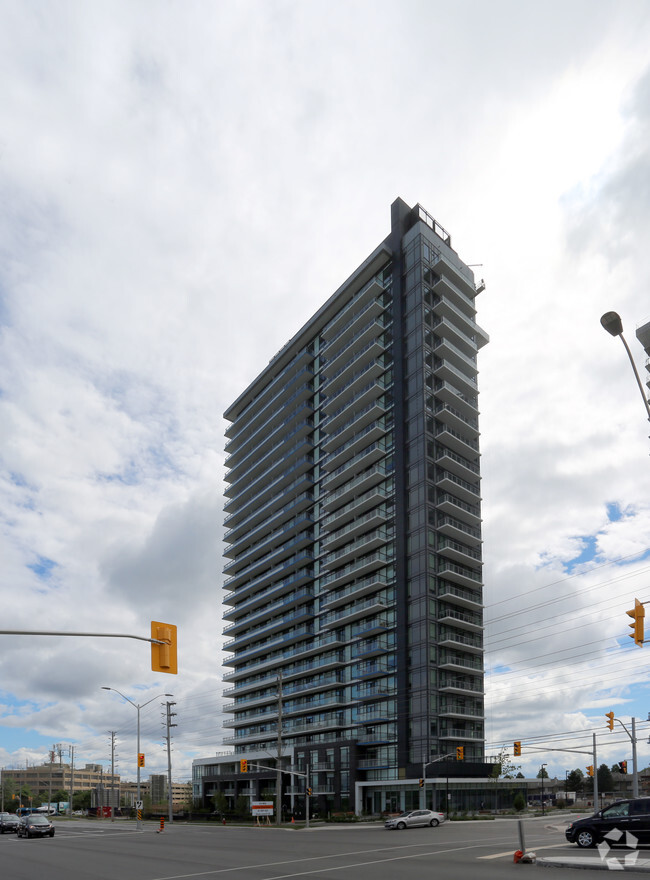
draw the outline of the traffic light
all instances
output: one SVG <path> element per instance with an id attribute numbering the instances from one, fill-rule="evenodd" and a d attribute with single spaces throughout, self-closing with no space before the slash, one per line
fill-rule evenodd
<path id="1" fill-rule="evenodd" d="M 587 770 L 587 774 L 590 778 L 594 776 L 594 769 L 593 765 L 589 765 L 586 769 Z"/>
<path id="2" fill-rule="evenodd" d="M 456 748 L 456 760 L 460 761 L 464 759 L 464 747 L 461 746 Z"/>
<path id="3" fill-rule="evenodd" d="M 243 773 L 247 773 L 248 771 L 248 764 L 247 759 L 241 759 L 240 762 L 240 772 Z"/>
<path id="4" fill-rule="evenodd" d="M 623 775 L 627 773 L 627 761 L 621 761 L 619 764 L 620 771 Z"/>
<path id="5" fill-rule="evenodd" d="M 615 718 L 614 712 L 608 712 L 605 716 L 608 720 L 607 725 L 610 731 L 613 731 L 614 727 L 614 716 Z"/>
<path id="6" fill-rule="evenodd" d="M 312 789 L 313 788 L 309 787 L 306 789 L 306 793 L 308 797 L 311 797 L 312 795 Z"/>
<path id="7" fill-rule="evenodd" d="M 627 635 L 633 638 L 636 645 L 642 646 L 644 642 L 644 622 L 645 612 L 644 605 L 639 600 L 635 598 L 635 605 L 634 609 L 629 610 L 625 613 L 629 616 L 632 617 L 634 622 L 629 625 L 633 632 Z"/>
<path id="8" fill-rule="evenodd" d="M 514 756 L 517 757 L 521 756 L 521 742 L 519 741 L 515 741 L 513 745 L 514 747 Z"/>
<path id="9" fill-rule="evenodd" d="M 424 780 L 425 779 L 421 778 L 419 780 L 419 787 L 421 790 L 424 786 Z"/>
<path id="10" fill-rule="evenodd" d="M 153 671 L 176 674 L 178 670 L 177 663 L 177 627 L 171 624 L 151 621 L 151 638 L 164 642 L 163 644 L 151 643 L 151 667 Z"/>
<path id="11" fill-rule="evenodd" d="M 138 767 L 145 767 L 145 754 L 143 753 L 138 753 Z"/>

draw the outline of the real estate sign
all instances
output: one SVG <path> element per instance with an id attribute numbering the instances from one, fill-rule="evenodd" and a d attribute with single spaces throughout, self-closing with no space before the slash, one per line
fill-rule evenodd
<path id="1" fill-rule="evenodd" d="M 251 804 L 251 809 L 253 817 L 266 816 L 273 816 L 273 801 L 253 801 Z"/>

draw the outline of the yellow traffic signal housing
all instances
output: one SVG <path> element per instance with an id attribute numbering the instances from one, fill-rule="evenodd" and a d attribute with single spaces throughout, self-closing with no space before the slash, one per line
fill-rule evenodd
<path id="1" fill-rule="evenodd" d="M 145 767 L 145 754 L 143 753 L 138 753 L 138 767 Z"/>
<path id="2" fill-rule="evenodd" d="M 153 671 L 175 674 L 178 672 L 177 657 L 177 629 L 176 625 L 155 621 L 151 621 L 151 638 L 163 642 L 163 644 L 151 643 L 151 667 Z"/>
<path id="3" fill-rule="evenodd" d="M 247 773 L 248 771 L 248 763 L 246 759 L 241 759 L 240 762 L 240 772 L 243 773 Z"/>
<path id="4" fill-rule="evenodd" d="M 620 772 L 623 774 L 627 774 L 627 761 L 621 761 L 619 764 Z"/>
<path id="5" fill-rule="evenodd" d="M 633 622 L 629 625 L 633 632 L 627 635 L 633 638 L 636 645 L 642 646 L 644 642 L 644 622 L 645 612 L 644 605 L 639 600 L 635 598 L 635 605 L 634 609 L 628 610 L 625 614 L 633 618 Z"/>
<path id="6" fill-rule="evenodd" d="M 587 769 L 587 774 L 589 777 L 593 777 L 594 775 L 594 769 L 593 765 L 589 765 L 586 769 Z"/>
<path id="7" fill-rule="evenodd" d="M 312 795 L 312 788 L 310 787 L 309 786 L 306 790 L 306 792 L 307 796 L 311 797 Z"/>
<path id="8" fill-rule="evenodd" d="M 521 742 L 516 740 L 513 744 L 514 748 L 513 750 L 514 752 L 514 756 L 517 757 L 521 756 Z"/>
<path id="9" fill-rule="evenodd" d="M 419 780 L 419 788 L 423 788 L 424 786 L 424 780 L 425 779 L 421 778 Z"/>
<path id="10" fill-rule="evenodd" d="M 614 727 L 614 720 L 615 716 L 614 712 L 608 712 L 605 716 L 608 720 L 607 725 L 610 731 L 613 731 Z"/>
<path id="11" fill-rule="evenodd" d="M 464 747 L 461 746 L 456 748 L 456 760 L 460 760 L 459 761 L 464 759 Z"/>

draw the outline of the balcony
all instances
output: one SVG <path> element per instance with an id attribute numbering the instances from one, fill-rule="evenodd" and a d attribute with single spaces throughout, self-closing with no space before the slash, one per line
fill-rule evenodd
<path id="1" fill-rule="evenodd" d="M 356 496 L 360 496 L 374 486 L 385 480 L 389 475 L 392 476 L 392 471 L 388 471 L 384 464 L 376 464 L 362 472 L 333 491 L 327 494 L 323 500 L 326 510 L 331 510 L 332 507 L 346 504 L 349 501 Z"/>
<path id="2" fill-rule="evenodd" d="M 435 315 L 439 318 L 445 318 L 451 324 L 458 327 L 465 337 L 470 339 L 477 347 L 487 342 L 483 333 L 476 323 L 473 315 L 468 315 L 467 312 L 456 306 L 451 297 L 445 296 L 443 290 L 441 289 L 435 293 L 436 299 L 432 308 Z"/>
<path id="3" fill-rule="evenodd" d="M 475 436 L 475 432 L 466 430 L 462 431 L 457 431 L 449 425 L 443 424 L 437 427 L 435 434 L 436 441 L 453 450 L 466 458 L 471 458 L 479 453 L 479 443 Z"/>
<path id="4" fill-rule="evenodd" d="M 476 352 L 478 347 L 475 340 L 469 335 L 465 333 L 462 327 L 456 322 L 445 317 L 441 317 L 434 320 L 431 325 L 437 337 L 450 342 L 467 357 L 476 360 Z"/>
<path id="5" fill-rule="evenodd" d="M 380 317 L 376 317 L 369 320 L 351 336 L 347 338 L 344 345 L 334 350 L 334 342 L 332 346 L 332 353 L 328 354 L 326 372 L 327 376 L 335 375 L 349 364 L 351 357 L 356 358 L 356 352 L 371 344 L 380 338 L 386 330 L 387 322 Z"/>
<path id="6" fill-rule="evenodd" d="M 439 554 L 454 560 L 471 566 L 476 564 L 481 565 L 482 563 L 480 551 L 446 537 L 439 537 L 437 551 Z"/>
<path id="7" fill-rule="evenodd" d="M 378 378 L 385 372 L 387 368 L 383 358 L 377 358 L 366 363 L 357 371 L 348 376 L 345 382 L 337 384 L 330 382 L 326 382 L 327 396 L 322 406 L 324 413 L 328 415 L 340 408 L 344 396 L 356 394 L 366 384 Z"/>
<path id="8" fill-rule="evenodd" d="M 453 517 L 443 516 L 438 519 L 436 524 L 436 528 L 439 533 L 476 547 L 482 543 L 481 533 L 480 529 L 471 526 Z"/>
<path id="9" fill-rule="evenodd" d="M 444 652 L 439 664 L 439 669 L 443 670 L 458 671 L 471 671 L 483 673 L 483 663 L 481 659 L 460 654 L 455 654 L 451 652 Z"/>
<path id="10" fill-rule="evenodd" d="M 475 437 L 478 433 L 478 418 L 467 416 L 456 407 L 444 402 L 435 407 L 434 411 L 434 415 L 437 421 L 445 424 L 457 432 L 468 434 Z"/>
<path id="11" fill-rule="evenodd" d="M 436 506 L 439 511 L 452 514 L 457 518 L 475 527 L 481 524 L 480 507 L 478 504 L 469 504 L 454 495 L 447 493 L 443 493 L 437 499 Z"/>
<path id="12" fill-rule="evenodd" d="M 483 707 L 480 705 L 467 705 L 464 703 L 457 703 L 452 701 L 443 705 L 439 711 L 439 717 L 462 717 L 470 719 L 482 720 L 484 716 Z"/>
<path id="13" fill-rule="evenodd" d="M 439 638 L 439 646 L 452 649 L 458 649 L 472 653 L 483 654 L 483 645 L 482 640 L 479 635 L 474 636 L 451 631 L 447 631 Z"/>
<path id="14" fill-rule="evenodd" d="M 266 575 L 244 584 L 238 589 L 225 596 L 223 600 L 224 604 L 235 606 L 237 612 L 244 608 L 251 608 L 287 593 L 314 579 L 314 570 L 308 567 L 297 571 L 288 577 L 271 583 L 263 589 L 255 589 L 266 581 Z"/>
<path id="15" fill-rule="evenodd" d="M 482 619 L 480 615 L 448 608 L 442 610 L 438 618 L 438 622 L 443 625 L 457 627 L 467 631 L 476 633 L 481 632 L 483 628 Z"/>
<path id="16" fill-rule="evenodd" d="M 324 527 L 329 530 L 341 529 L 342 525 L 387 500 L 392 498 L 393 490 L 380 485 L 375 485 L 367 491 L 354 496 L 351 500 L 327 515 L 323 521 Z"/>
<path id="17" fill-rule="evenodd" d="M 390 649 L 387 639 L 382 638 L 378 638 L 353 644 L 351 648 L 351 655 L 352 659 L 368 658 L 387 653 Z"/>
<path id="18" fill-rule="evenodd" d="M 246 547 L 242 541 L 239 546 L 239 552 L 235 553 L 231 549 L 228 555 L 235 558 L 224 567 L 224 574 L 230 574 L 247 568 L 251 571 L 259 563 L 272 558 L 283 547 L 293 547 L 297 549 L 296 544 L 306 546 L 313 541 L 313 527 L 314 521 L 311 515 L 305 513 L 286 523 L 277 529 L 269 533 L 262 539 L 254 543 L 249 543 Z"/>
<path id="19" fill-rule="evenodd" d="M 373 360 L 379 360 L 385 351 L 385 343 L 376 337 L 362 347 L 356 350 L 354 345 L 349 351 L 349 359 L 335 370 L 328 363 L 325 369 L 325 379 L 327 384 L 322 385 L 326 392 L 329 387 L 337 387 L 350 381 L 353 376 L 360 372 L 365 364 Z"/>
<path id="20" fill-rule="evenodd" d="M 480 590 L 467 590 L 449 583 L 442 581 L 439 588 L 439 599 L 445 601 L 464 607 L 471 610 L 478 610 L 483 608 L 481 594 Z"/>
<path id="21" fill-rule="evenodd" d="M 301 622 L 305 620 L 313 620 L 314 616 L 313 602 L 296 609 L 289 614 L 280 614 L 265 623 L 260 623 L 245 629 L 224 645 L 224 651 L 237 651 L 247 643 L 264 635 L 269 635 L 285 628 L 291 624 Z"/>
<path id="22" fill-rule="evenodd" d="M 340 425 L 330 432 L 330 425 L 326 423 L 324 427 L 328 434 L 322 444 L 324 451 L 331 451 L 359 434 L 362 430 L 383 417 L 389 409 L 389 405 L 382 396 L 375 399 L 366 405 L 356 410 L 347 410 L 344 416 L 348 418 L 343 424 L 339 424 L 339 419 L 335 424 Z"/>
<path id="23" fill-rule="evenodd" d="M 460 412 L 467 420 L 475 419 L 478 411 L 478 397 L 474 394 L 467 394 L 459 389 L 452 383 L 446 380 L 437 379 L 435 383 L 433 389 L 436 399 L 446 403 Z"/>
<path id="24" fill-rule="evenodd" d="M 432 350 L 437 357 L 450 363 L 458 370 L 466 374 L 471 378 L 475 378 L 477 374 L 477 364 L 475 355 L 469 355 L 463 350 L 454 345 L 448 338 L 441 338 L 432 344 Z"/>
<path id="25" fill-rule="evenodd" d="M 355 433 L 344 442 L 329 451 L 324 463 L 325 468 L 330 474 L 341 466 L 346 464 L 357 455 L 361 453 L 372 444 L 379 441 L 388 442 L 384 439 L 389 432 L 388 421 L 384 418 L 380 418 Z"/>
<path id="26" fill-rule="evenodd" d="M 438 575 L 442 578 L 464 586 L 480 588 L 482 585 L 482 574 L 465 566 L 454 563 L 445 559 L 439 558 L 438 565 Z"/>
<path id="27" fill-rule="evenodd" d="M 479 482 L 469 482 L 451 472 L 442 470 L 437 472 L 435 479 L 435 484 L 440 491 L 446 493 L 450 493 L 467 503 L 477 505 L 479 504 L 481 499 Z"/>
<path id="28" fill-rule="evenodd" d="M 339 566 L 348 561 L 355 559 L 361 554 L 366 554 L 373 550 L 385 545 L 393 538 L 386 527 L 380 525 L 380 527 L 362 534 L 361 536 L 337 549 L 330 551 L 323 557 L 322 562 L 323 567 L 331 569 L 332 567 Z"/>
<path id="29" fill-rule="evenodd" d="M 390 516 L 386 505 L 381 505 L 361 515 L 358 519 L 349 523 L 343 527 L 322 537 L 321 544 L 322 548 L 329 552 L 343 545 L 359 535 L 371 530 L 385 525 Z"/>
<path id="30" fill-rule="evenodd" d="M 482 696 L 484 693 L 482 679 L 460 679 L 452 677 L 443 677 L 440 682 L 439 689 L 441 693 L 453 693 L 476 696 Z"/>
<path id="31" fill-rule="evenodd" d="M 307 564 L 311 565 L 315 559 L 311 553 L 303 551 L 299 551 L 289 558 L 262 571 L 256 576 L 251 578 L 249 570 L 246 569 L 225 581 L 223 585 L 225 590 L 238 592 L 241 588 L 243 596 L 244 587 L 251 589 L 255 587 L 270 586 L 271 582 L 285 574 L 289 574 L 289 569 L 303 567 Z M 272 557 L 278 558 L 274 552 L 264 559 L 269 563 Z M 279 557 L 284 555 L 283 548 L 279 548 Z M 260 567 L 256 564 L 256 569 Z"/>
<path id="32" fill-rule="evenodd" d="M 326 574 L 321 579 L 321 585 L 331 589 L 343 584 L 347 581 L 352 581 L 370 572 L 388 564 L 392 561 L 392 555 L 389 555 L 382 550 L 361 557 L 354 562 Z"/>
<path id="33" fill-rule="evenodd" d="M 241 616 L 233 623 L 223 629 L 223 635 L 244 631 L 253 624 L 257 620 L 267 620 L 276 611 L 285 610 L 301 603 L 306 603 L 313 607 L 314 594 L 311 588 L 297 591 L 297 592 Z M 242 610 L 237 607 L 236 611 Z M 231 610 L 230 614 L 235 613 Z"/>
<path id="34" fill-rule="evenodd" d="M 332 590 L 321 597 L 321 607 L 328 610 L 344 604 L 348 603 L 352 600 L 357 600 L 368 594 L 376 593 L 388 585 L 394 583 L 394 578 L 388 579 L 384 573 L 376 572 L 358 580 L 341 590 Z"/>
<path id="35" fill-rule="evenodd" d="M 329 470 L 327 460 L 324 466 L 329 471 L 322 481 L 322 485 L 328 491 L 332 491 L 352 477 L 358 471 L 366 469 L 386 456 L 388 448 L 384 438 L 371 443 L 358 452 L 335 469 Z"/>
<path id="36" fill-rule="evenodd" d="M 337 313 L 325 330 L 326 337 L 335 338 L 345 331 L 348 326 L 353 325 L 364 313 L 369 306 L 374 307 L 374 303 L 385 295 L 385 290 L 377 278 L 373 278 L 353 296 L 348 305 Z"/>
<path id="37" fill-rule="evenodd" d="M 334 610 L 322 615 L 320 619 L 321 627 L 326 628 L 343 625 L 351 622 L 386 610 L 388 606 L 384 600 L 379 597 L 372 597 L 362 602 L 357 602 L 345 607 Z M 386 629 L 388 625 L 386 621 L 382 617 L 381 628 Z"/>

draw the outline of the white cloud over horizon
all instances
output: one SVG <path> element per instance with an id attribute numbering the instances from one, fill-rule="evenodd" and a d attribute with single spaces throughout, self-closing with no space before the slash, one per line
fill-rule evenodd
<path id="1" fill-rule="evenodd" d="M 179 623 L 183 672 L 170 678 L 148 672 L 149 646 L 133 641 L 0 637 L 0 766 L 44 758 L 48 742 L 76 742 L 80 761 L 105 759 L 107 730 L 121 731 L 120 772 L 133 776 L 135 712 L 100 686 L 115 687 L 140 703 L 171 690 L 177 703 L 174 774 L 187 779 L 192 758 L 221 750 L 221 609 L 225 408 L 389 231 L 390 203 L 397 197 L 422 204 L 451 233 L 454 247 L 488 285 L 477 301 L 479 323 L 491 337 L 479 356 L 488 681 L 486 734 L 490 745 L 603 726 L 605 707 L 646 718 L 648 682 L 639 648 L 627 644 L 625 611 L 635 599 L 649 600 L 650 484 L 648 426 L 623 347 L 598 324 L 601 313 L 617 310 L 641 372 L 645 359 L 633 329 L 650 319 L 646 251 L 650 222 L 650 68 L 647 57 L 650 11 L 646 3 L 578 0 L 540 4 L 406 1 L 399 8 L 380 2 L 110 2 L 0 2 L 0 341 L 0 590 L 5 628 L 146 633 L 151 618 Z M 147 765 L 155 772 L 166 766 L 155 698 L 148 710 Z M 551 756 L 549 770 L 580 764 Z M 640 745 L 640 760 L 650 764 L 650 749 Z M 602 751 L 613 764 L 618 745 Z"/>

